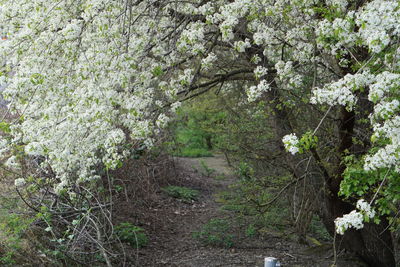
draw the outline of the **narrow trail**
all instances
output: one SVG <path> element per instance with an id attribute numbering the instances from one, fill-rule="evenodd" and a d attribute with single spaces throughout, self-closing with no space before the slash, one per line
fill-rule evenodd
<path id="1" fill-rule="evenodd" d="M 185 203 L 167 196 L 163 194 L 158 204 L 148 209 L 148 229 L 150 241 L 148 246 L 137 251 L 131 260 L 135 262 L 137 266 L 206 267 L 212 266 L 253 267 L 263 267 L 264 257 L 271 256 L 278 258 L 284 266 L 301 267 L 299 266 L 327 267 L 332 264 L 331 252 L 325 248 L 307 253 L 307 247 L 303 246 L 292 240 L 288 240 L 279 235 L 270 234 L 267 238 L 241 242 L 231 248 L 218 248 L 204 246 L 200 241 L 193 238 L 193 232 L 198 231 L 211 219 L 223 216 L 220 206 L 216 201 L 216 194 L 227 189 L 234 181 L 234 174 L 227 164 L 222 155 L 208 158 L 176 158 L 177 175 L 184 177 L 182 186 L 199 190 L 201 195 L 198 201 L 191 203 Z M 337 266 L 350 266 L 354 267 L 362 266 L 353 261 L 339 261 Z M 214 178 L 203 175 L 206 171 L 204 165 L 211 169 L 215 170 Z M 225 178 L 215 179 L 216 176 Z"/>

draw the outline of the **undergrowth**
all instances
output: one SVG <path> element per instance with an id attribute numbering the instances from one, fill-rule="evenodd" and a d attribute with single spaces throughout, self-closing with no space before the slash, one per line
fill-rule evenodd
<path id="1" fill-rule="evenodd" d="M 189 203 L 197 200 L 199 196 L 199 191 L 194 189 L 186 188 L 188 187 L 172 186 L 168 186 L 163 188 L 162 189 L 166 194 L 170 196 L 178 199 L 184 202 L 185 202 Z"/>
<path id="2" fill-rule="evenodd" d="M 181 157 L 197 158 L 198 157 L 212 157 L 213 155 L 214 154 L 210 151 L 204 148 L 192 148 L 188 147 L 179 150 L 173 153 L 174 156 Z"/>
<path id="3" fill-rule="evenodd" d="M 217 219 L 211 219 L 209 222 L 202 226 L 201 230 L 193 233 L 193 237 L 198 240 L 205 245 L 209 246 L 218 247 L 224 247 L 231 248 L 234 244 L 235 236 L 230 232 L 232 231 L 230 223 L 226 219 L 221 219 L 215 218 Z"/>
<path id="4" fill-rule="evenodd" d="M 139 248 L 143 247 L 148 243 L 148 239 L 145 233 L 143 228 L 134 225 L 128 222 L 124 222 L 115 226 L 115 233 L 122 242 L 124 242 L 128 243 L 134 248 Z"/>

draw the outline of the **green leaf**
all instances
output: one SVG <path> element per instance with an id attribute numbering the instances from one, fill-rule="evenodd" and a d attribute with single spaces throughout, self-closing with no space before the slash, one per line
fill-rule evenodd
<path id="1" fill-rule="evenodd" d="M 162 67 L 160 66 L 158 66 L 154 68 L 152 72 L 153 75 L 157 77 L 162 75 L 164 73 Z"/>
<path id="2" fill-rule="evenodd" d="M 11 132 L 10 125 L 9 123 L 5 122 L 0 122 L 0 130 L 4 132 L 5 133 L 9 133 Z"/>

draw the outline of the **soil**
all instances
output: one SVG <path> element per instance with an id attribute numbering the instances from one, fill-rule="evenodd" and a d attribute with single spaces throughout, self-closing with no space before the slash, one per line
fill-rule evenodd
<path id="1" fill-rule="evenodd" d="M 264 266 L 264 257 L 274 257 L 278 259 L 282 266 L 299 266 L 327 267 L 332 265 L 333 261 L 332 244 L 325 244 L 316 247 L 299 244 L 292 236 L 273 232 L 266 234 L 262 237 L 242 238 L 236 242 L 233 247 L 227 248 L 206 246 L 193 237 L 193 232 L 199 231 L 202 226 L 214 218 L 232 218 L 232 214 L 228 214 L 220 209 L 220 205 L 216 200 L 216 196 L 220 191 L 229 190 L 229 185 L 235 182 L 235 177 L 222 155 L 218 155 L 210 158 L 174 158 L 176 175 L 179 179 L 179 185 L 199 190 L 200 196 L 198 200 L 191 203 L 186 203 L 171 197 L 161 190 L 156 191 L 156 200 L 149 204 L 143 206 L 140 212 L 130 209 L 131 205 L 127 202 L 125 209 L 122 205 L 124 221 L 128 219 L 144 228 L 149 237 L 149 243 L 145 248 L 133 249 L 125 246 L 127 258 L 125 266 L 136 266 L 207 267 L 215 266 L 260 267 Z M 353 267 L 365 266 L 350 254 L 342 252 L 337 262 L 337 266 L 342 267 L 349 266 Z M 204 165 L 216 171 L 208 177 Z"/>

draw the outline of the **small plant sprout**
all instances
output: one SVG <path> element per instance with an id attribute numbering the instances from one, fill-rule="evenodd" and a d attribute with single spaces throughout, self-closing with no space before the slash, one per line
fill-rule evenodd
<path id="1" fill-rule="evenodd" d="M 198 199 L 199 193 L 197 190 L 192 189 L 184 187 L 176 186 L 168 186 L 162 189 L 162 190 L 170 196 L 178 199 L 184 202 L 189 203 L 194 201 Z"/>

